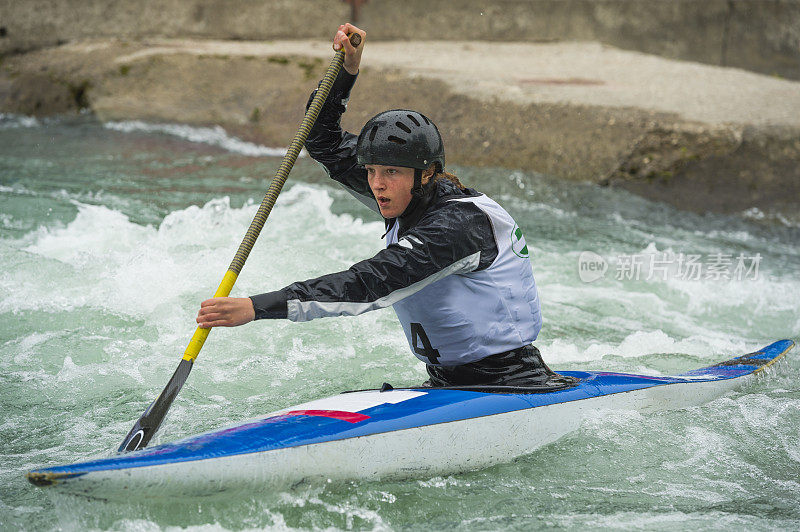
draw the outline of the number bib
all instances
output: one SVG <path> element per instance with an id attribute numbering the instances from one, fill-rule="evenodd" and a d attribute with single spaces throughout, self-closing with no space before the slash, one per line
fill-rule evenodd
<path id="1" fill-rule="evenodd" d="M 472 202 L 489 216 L 498 253 L 497 257 L 488 268 L 467 273 L 447 275 L 394 304 L 393 307 L 402 325 L 412 352 L 426 364 L 447 366 L 464 364 L 526 345 L 535 340 L 541 327 L 541 311 L 527 246 L 521 231 L 510 215 L 495 202 L 484 195 L 450 200 Z M 398 225 L 396 221 L 386 234 L 386 246 L 397 242 Z"/>

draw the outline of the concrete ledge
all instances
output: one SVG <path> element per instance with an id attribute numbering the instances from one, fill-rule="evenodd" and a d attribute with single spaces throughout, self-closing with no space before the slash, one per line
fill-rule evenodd
<path id="1" fill-rule="evenodd" d="M 371 40 L 436 40 L 518 42 L 594 41 L 665 57 L 741 68 L 791 79 L 800 79 L 800 0 L 492 0 L 450 0 L 444 3 L 427 0 L 373 0 L 361 7 L 359 24 L 369 31 Z M 16 53 L 77 40 L 96 38 L 185 38 L 259 40 L 314 38 L 329 39 L 334 22 L 350 19 L 350 7 L 338 0 L 0 0 L 0 53 Z"/>

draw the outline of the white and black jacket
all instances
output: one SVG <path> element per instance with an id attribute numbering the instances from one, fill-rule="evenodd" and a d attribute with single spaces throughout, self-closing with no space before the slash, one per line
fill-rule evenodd
<path id="1" fill-rule="evenodd" d="M 354 315 L 391 305 L 399 318 L 413 352 L 427 364 L 448 366 L 464 364 L 526 345 L 536 339 L 542 324 L 539 300 L 526 245 L 521 231 L 509 214 L 490 198 L 471 189 L 462 190 L 448 180 L 441 180 L 431 185 L 426 196 L 415 200 L 401 218 L 386 220 L 386 247 L 373 257 L 357 263 L 347 270 L 296 283 L 277 291 L 251 297 L 258 318 L 281 318 L 302 321 L 331 316 Z M 339 76 L 306 144 L 308 152 L 325 167 L 331 177 L 346 187 L 354 196 L 377 212 L 377 205 L 367 183 L 366 170 L 356 164 L 356 136 L 341 130 L 339 122 L 356 77 L 345 73 Z"/>

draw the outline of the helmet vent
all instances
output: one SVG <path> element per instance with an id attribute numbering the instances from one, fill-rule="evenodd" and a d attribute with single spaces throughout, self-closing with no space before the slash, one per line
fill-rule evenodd
<path id="1" fill-rule="evenodd" d="M 430 121 L 423 115 L 420 115 L 422 119 L 423 119 L 426 124 L 427 125 L 431 125 Z"/>
<path id="2" fill-rule="evenodd" d="M 387 140 L 391 142 L 393 142 L 397 144 L 402 145 L 406 144 L 405 140 L 398 137 L 391 135 L 393 136 L 388 136 Z"/>
<path id="3" fill-rule="evenodd" d="M 396 124 L 397 128 L 398 127 L 407 133 L 411 133 L 411 129 L 406 125 L 399 121 L 397 121 Z"/>
<path id="4" fill-rule="evenodd" d="M 422 126 L 421 125 L 420 123 L 413 115 L 409 114 L 406 116 L 418 127 Z"/>
<path id="5" fill-rule="evenodd" d="M 374 126 L 373 126 L 370 132 L 369 137 L 370 142 L 374 141 L 375 138 L 378 130 L 378 126 L 376 125 Z"/>

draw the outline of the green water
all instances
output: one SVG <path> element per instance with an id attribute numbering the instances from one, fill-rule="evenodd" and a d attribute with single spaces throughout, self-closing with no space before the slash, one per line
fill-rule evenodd
<path id="1" fill-rule="evenodd" d="M 334 482 L 186 504 L 166 501 L 112 504 L 53 494 L 26 483 L 26 470 L 113 453 L 138 416 L 167 383 L 191 334 L 198 303 L 212 294 L 233 255 L 278 164 L 278 157 L 246 155 L 259 148 L 233 142 L 218 130 L 124 124 L 109 128 L 87 121 L 44 123 L 2 116 L 0 132 L 0 530 L 241 530 L 245 529 L 472 530 L 590 529 L 703 530 L 784 530 L 800 528 L 800 364 L 797 353 L 742 389 L 698 408 L 653 414 L 598 411 L 576 432 L 513 463 L 450 476 L 399 481 Z M 532 251 L 545 322 L 537 343 L 551 367 L 665 374 L 682 372 L 756 349 L 778 338 L 800 338 L 800 228 L 780 216 L 753 212 L 730 216 L 688 214 L 617 191 L 555 181 L 531 172 L 455 167 L 461 179 L 499 200 L 517 220 Z M 391 309 L 352 318 L 326 319 L 309 323 L 259 322 L 238 329 L 214 330 L 155 442 L 163 442 L 348 389 L 421 382 L 426 375 L 412 354 Z M 233 291 L 240 296 L 280 288 L 290 282 L 345 268 L 381 249 L 382 223 L 325 177 L 315 162 L 300 159 Z M 583 251 L 597 253 L 609 266 L 603 277 L 588 284 L 579 277 L 579 259 Z M 678 271 L 678 254 L 697 255 L 704 268 L 698 281 Z M 715 257 L 730 260 L 727 279 L 710 275 Z M 734 268 L 738 256 L 758 271 L 736 276 Z M 624 265 L 638 261 L 645 265 L 637 274 Z M 650 259 L 667 269 L 648 268 Z"/>

